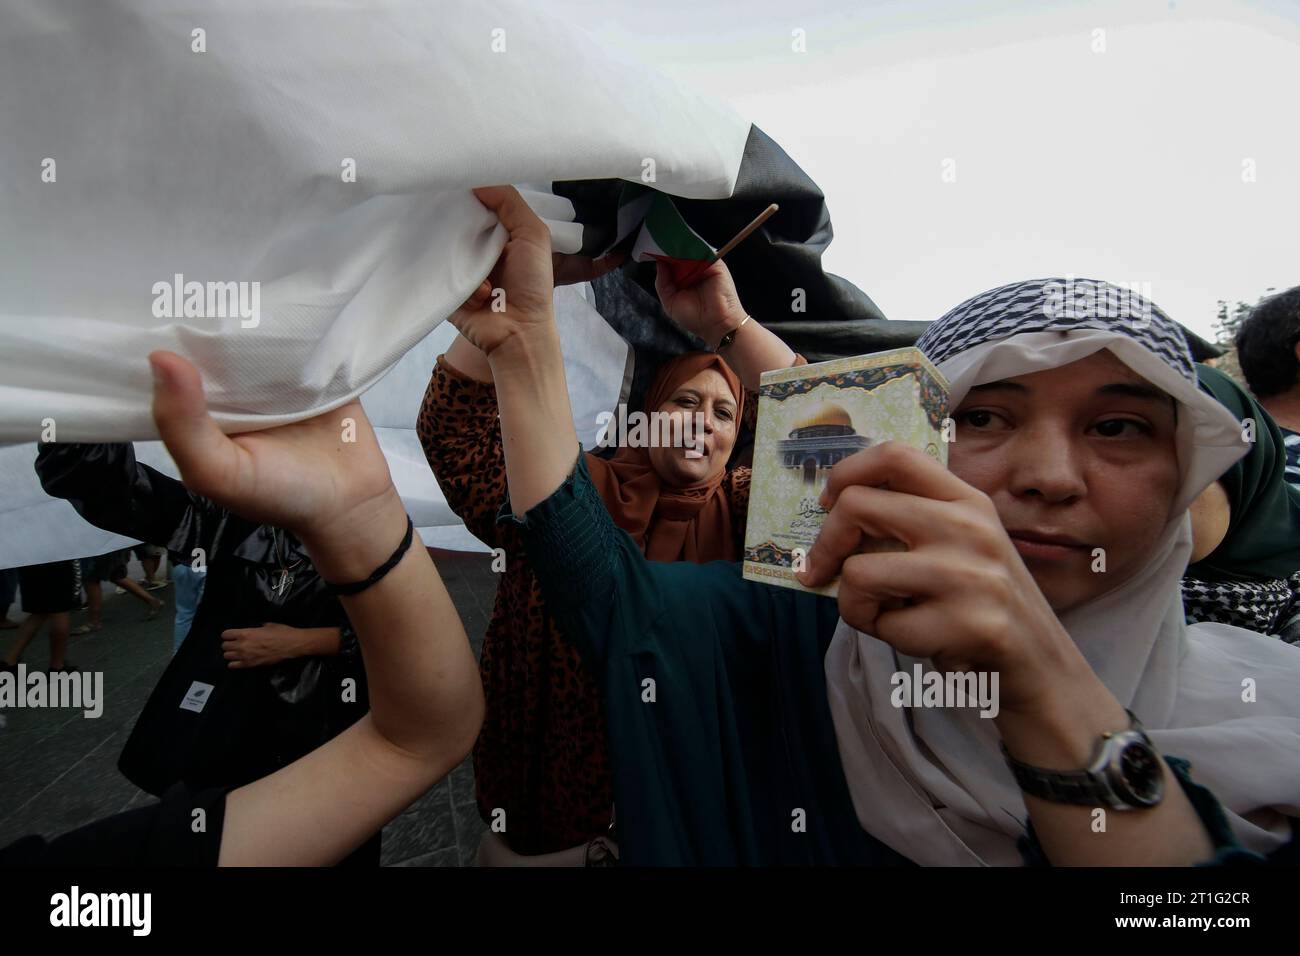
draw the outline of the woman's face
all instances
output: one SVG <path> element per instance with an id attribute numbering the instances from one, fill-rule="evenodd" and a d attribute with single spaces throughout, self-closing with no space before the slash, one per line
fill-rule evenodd
<path id="1" fill-rule="evenodd" d="M 670 434 L 676 436 L 688 435 L 695 439 L 685 447 L 665 447 L 666 443 L 648 448 L 650 463 L 666 486 L 684 487 L 710 479 L 724 470 L 737 436 L 738 429 L 736 400 L 722 375 L 716 369 L 706 369 L 678 386 L 656 410 L 679 420 L 672 423 Z M 695 430 L 683 431 L 684 425 Z M 702 427 L 695 429 L 697 420 Z"/>
<path id="2" fill-rule="evenodd" d="M 954 414 L 956 440 L 949 445 L 949 467 L 959 477 L 990 496 L 1015 547 L 1054 610 L 1061 613 L 1109 591 L 1133 576 L 1147 561 L 1167 520 L 1179 482 L 1175 445 L 1175 402 L 1105 350 L 1068 365 L 972 388 Z"/>

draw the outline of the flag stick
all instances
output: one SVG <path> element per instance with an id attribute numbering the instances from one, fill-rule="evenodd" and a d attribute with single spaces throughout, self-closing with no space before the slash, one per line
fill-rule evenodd
<path id="1" fill-rule="evenodd" d="M 773 202 L 760 213 L 731 239 L 708 259 L 704 260 L 677 285 L 682 288 L 688 287 L 694 283 L 696 279 L 714 263 L 730 252 L 769 218 L 778 211 L 779 205 Z"/>

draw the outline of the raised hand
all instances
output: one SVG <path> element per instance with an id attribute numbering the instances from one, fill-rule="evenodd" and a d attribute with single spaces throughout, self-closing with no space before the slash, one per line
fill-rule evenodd
<path id="1" fill-rule="evenodd" d="M 746 315 L 727 266 L 720 260 L 711 264 L 689 288 L 680 288 L 673 278 L 671 270 L 662 263 L 657 263 L 656 290 L 665 311 L 676 324 L 713 346 L 728 332 L 740 325 Z"/>
<path id="2" fill-rule="evenodd" d="M 555 279 L 549 230 L 512 185 L 478 188 L 473 192 L 481 203 L 496 214 L 508 233 L 508 240 L 489 276 L 449 319 L 468 341 L 489 357 L 496 348 L 517 333 L 553 321 L 552 297 Z"/>
<path id="3" fill-rule="evenodd" d="M 386 559 L 403 534 L 404 515 L 385 460 L 362 406 L 356 401 L 311 419 L 261 431 L 226 436 L 208 413 L 199 371 L 183 357 L 167 351 L 157 351 L 148 356 L 155 375 L 153 414 L 161 436 L 178 467 L 185 487 L 249 519 L 291 530 L 309 547 L 320 568 L 318 552 L 331 555 L 326 576 L 341 582 L 363 576 Z"/>

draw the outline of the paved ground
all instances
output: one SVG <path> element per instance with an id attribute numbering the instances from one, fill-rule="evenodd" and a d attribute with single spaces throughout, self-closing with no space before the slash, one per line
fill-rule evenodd
<path id="1" fill-rule="evenodd" d="M 105 584 L 104 628 L 100 632 L 70 639 L 67 659 L 82 669 L 104 672 L 104 715 L 88 720 L 78 711 L 43 709 L 2 710 L 6 726 L 0 729 L 0 847 L 30 832 L 52 836 L 153 799 L 122 777 L 115 763 L 138 714 L 170 657 L 173 613 L 170 587 L 154 593 L 170 605 L 154 622 L 144 622 L 145 607 L 128 595 L 117 596 L 112 585 Z M 475 808 L 472 765 L 468 759 L 384 830 L 383 864 L 421 867 L 470 865 L 484 828 Z M 433 555 L 478 655 L 493 604 L 498 576 L 490 571 L 491 555 L 438 551 Z M 23 660 L 30 666 L 48 666 L 48 642 L 42 635 L 29 648 Z M 0 655 L 11 646 L 15 631 L 0 631 Z M 73 626 L 85 621 L 85 613 L 73 613 Z M 133 562 L 132 577 L 140 578 L 139 564 Z M 9 617 L 19 619 L 16 606 Z"/>

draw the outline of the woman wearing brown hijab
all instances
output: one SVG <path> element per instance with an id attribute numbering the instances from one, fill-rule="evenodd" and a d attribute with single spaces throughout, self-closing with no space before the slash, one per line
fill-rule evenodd
<path id="1" fill-rule="evenodd" d="M 595 487 L 619 526 L 634 537 L 650 560 L 699 562 L 737 559 L 742 550 L 744 506 L 738 509 L 741 521 L 732 521 L 735 495 L 747 495 L 749 469 L 726 470 L 726 462 L 735 443 L 747 400 L 738 377 L 717 353 L 691 352 L 679 356 L 663 364 L 646 396 L 645 410 L 688 421 L 700 413 L 705 424 L 700 450 L 688 457 L 687 449 L 656 444 L 649 447 L 622 446 L 611 460 L 587 455 Z"/>
<path id="2" fill-rule="evenodd" d="M 612 779 L 606 747 L 603 709 L 597 685 L 549 615 L 515 528 L 495 520 L 507 494 L 505 460 L 490 369 L 484 354 L 459 335 L 446 355 L 438 357 L 416 426 L 429 463 L 452 509 L 480 541 L 505 551 L 506 561 L 480 658 L 488 714 L 473 753 L 480 816 L 493 827 L 479 854 L 483 862 L 578 864 L 607 852 L 597 839 L 607 834 L 613 819 Z M 804 361 L 743 311 L 726 266 L 719 261 L 691 289 L 677 289 L 661 269 L 658 290 L 666 311 L 677 323 L 712 345 L 735 333 L 719 352 L 691 352 L 664 363 L 647 393 L 644 410 L 703 424 L 691 447 L 620 447 L 612 458 L 586 455 L 595 486 L 616 523 L 635 538 L 652 561 L 736 560 L 741 553 L 749 489 L 749 468 L 726 468 L 745 415 L 752 419 L 759 374 Z M 594 276 L 578 259 L 556 263 L 557 281 L 577 281 Z"/>

